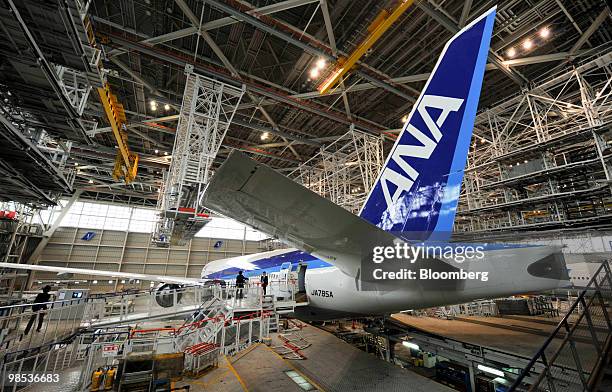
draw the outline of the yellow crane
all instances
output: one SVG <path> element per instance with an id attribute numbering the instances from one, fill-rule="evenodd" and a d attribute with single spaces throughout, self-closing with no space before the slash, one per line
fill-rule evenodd
<path id="1" fill-rule="evenodd" d="M 118 149 L 113 170 L 113 177 L 116 181 L 123 177 L 126 184 L 132 182 L 136 178 L 139 158 L 138 154 L 130 152 L 127 143 L 128 134 L 127 136 L 126 117 L 122 104 L 118 102 L 117 98 L 111 91 L 107 81 L 103 86 L 97 89 L 108 120 L 117 143 Z"/>
<path id="2" fill-rule="evenodd" d="M 368 28 L 368 35 L 355 49 L 348 57 L 340 57 L 336 63 L 331 74 L 318 88 L 321 95 L 328 93 L 332 88 L 341 82 L 344 75 L 351 70 L 360 59 L 410 6 L 413 4 L 414 0 L 404 0 L 398 2 L 396 7 L 391 11 L 385 9 L 380 12 Z"/>

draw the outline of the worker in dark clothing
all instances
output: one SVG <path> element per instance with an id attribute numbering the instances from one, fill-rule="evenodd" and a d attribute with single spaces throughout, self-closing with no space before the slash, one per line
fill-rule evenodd
<path id="1" fill-rule="evenodd" d="M 43 287 L 42 292 L 37 295 L 32 306 L 33 313 L 28 323 L 24 332 L 24 336 L 28 334 L 34 322 L 38 315 L 38 321 L 37 332 L 40 332 L 42 326 L 45 313 L 39 311 L 43 310 L 47 310 L 47 302 L 50 302 L 51 294 L 48 293 L 51 291 L 51 286 L 47 285 Z"/>
<path id="2" fill-rule="evenodd" d="M 268 284 L 269 280 L 266 272 L 264 270 L 261 276 L 261 286 L 263 290 L 263 294 L 266 295 L 266 291 Z"/>
<path id="3" fill-rule="evenodd" d="M 243 271 L 239 271 L 238 276 L 237 274 L 236 280 L 237 294 L 236 292 L 237 298 L 242 299 L 243 297 L 243 289 L 247 280 L 249 280 L 243 275 Z"/>

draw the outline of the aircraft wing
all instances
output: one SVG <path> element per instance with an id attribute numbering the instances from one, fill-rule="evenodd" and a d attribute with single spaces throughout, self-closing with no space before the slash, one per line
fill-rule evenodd
<path id="1" fill-rule="evenodd" d="M 0 268 L 39 271 L 47 272 L 66 273 L 100 276 L 128 279 L 134 279 L 166 283 L 195 285 L 204 284 L 199 279 L 157 275 L 153 275 L 134 273 L 109 271 L 93 270 L 78 268 L 59 267 L 42 265 L 21 264 L 9 263 L 0 263 Z"/>
<path id="2" fill-rule="evenodd" d="M 266 166 L 251 159 L 241 152 L 233 151 L 227 159 L 216 172 L 205 192 L 204 205 L 212 210 L 255 228 L 275 237 L 288 244 L 313 255 L 340 268 L 345 273 L 356 276 L 359 268 L 363 251 L 375 245 L 392 244 L 396 237 L 390 234 Z"/>

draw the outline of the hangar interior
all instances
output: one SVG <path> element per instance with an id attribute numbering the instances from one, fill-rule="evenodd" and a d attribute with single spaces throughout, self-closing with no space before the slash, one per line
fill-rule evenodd
<path id="1" fill-rule="evenodd" d="M 511 391 L 612 391 L 611 345 L 612 253 L 612 15 L 609 3 L 599 0 L 115 0 L 0 0 L 0 262 L 43 267 L 78 268 L 78 272 L 0 268 L 0 378 L 6 391 L 320 390 Z M 495 5 L 497 10 L 452 233 L 454 241 L 557 246 L 566 261 L 573 287 L 422 309 L 403 309 L 401 313 L 307 322 L 293 316 L 315 296 L 332 296 L 330 291 L 308 292 L 300 263 L 284 265 L 270 274 L 270 295 L 255 281 L 243 288 L 222 279 L 202 286 L 203 269 L 212 262 L 234 257 L 236 272 L 260 252 L 283 252 L 290 247 L 273 234 L 222 215 L 206 206 L 206 189 L 221 166 L 236 150 L 357 215 L 415 107 L 449 39 Z M 43 310 L 31 306 L 46 285 L 52 288 Z"/>

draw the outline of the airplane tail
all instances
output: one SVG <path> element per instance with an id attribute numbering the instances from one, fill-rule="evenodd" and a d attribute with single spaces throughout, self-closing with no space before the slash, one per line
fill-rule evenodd
<path id="1" fill-rule="evenodd" d="M 379 176 L 359 214 L 362 218 L 387 231 L 393 232 L 407 239 L 428 239 L 447 240 L 452 230 L 463 174 L 471 139 L 489 48 L 496 11 L 494 7 L 459 32 L 446 44 L 438 61 L 391 151 Z"/>

